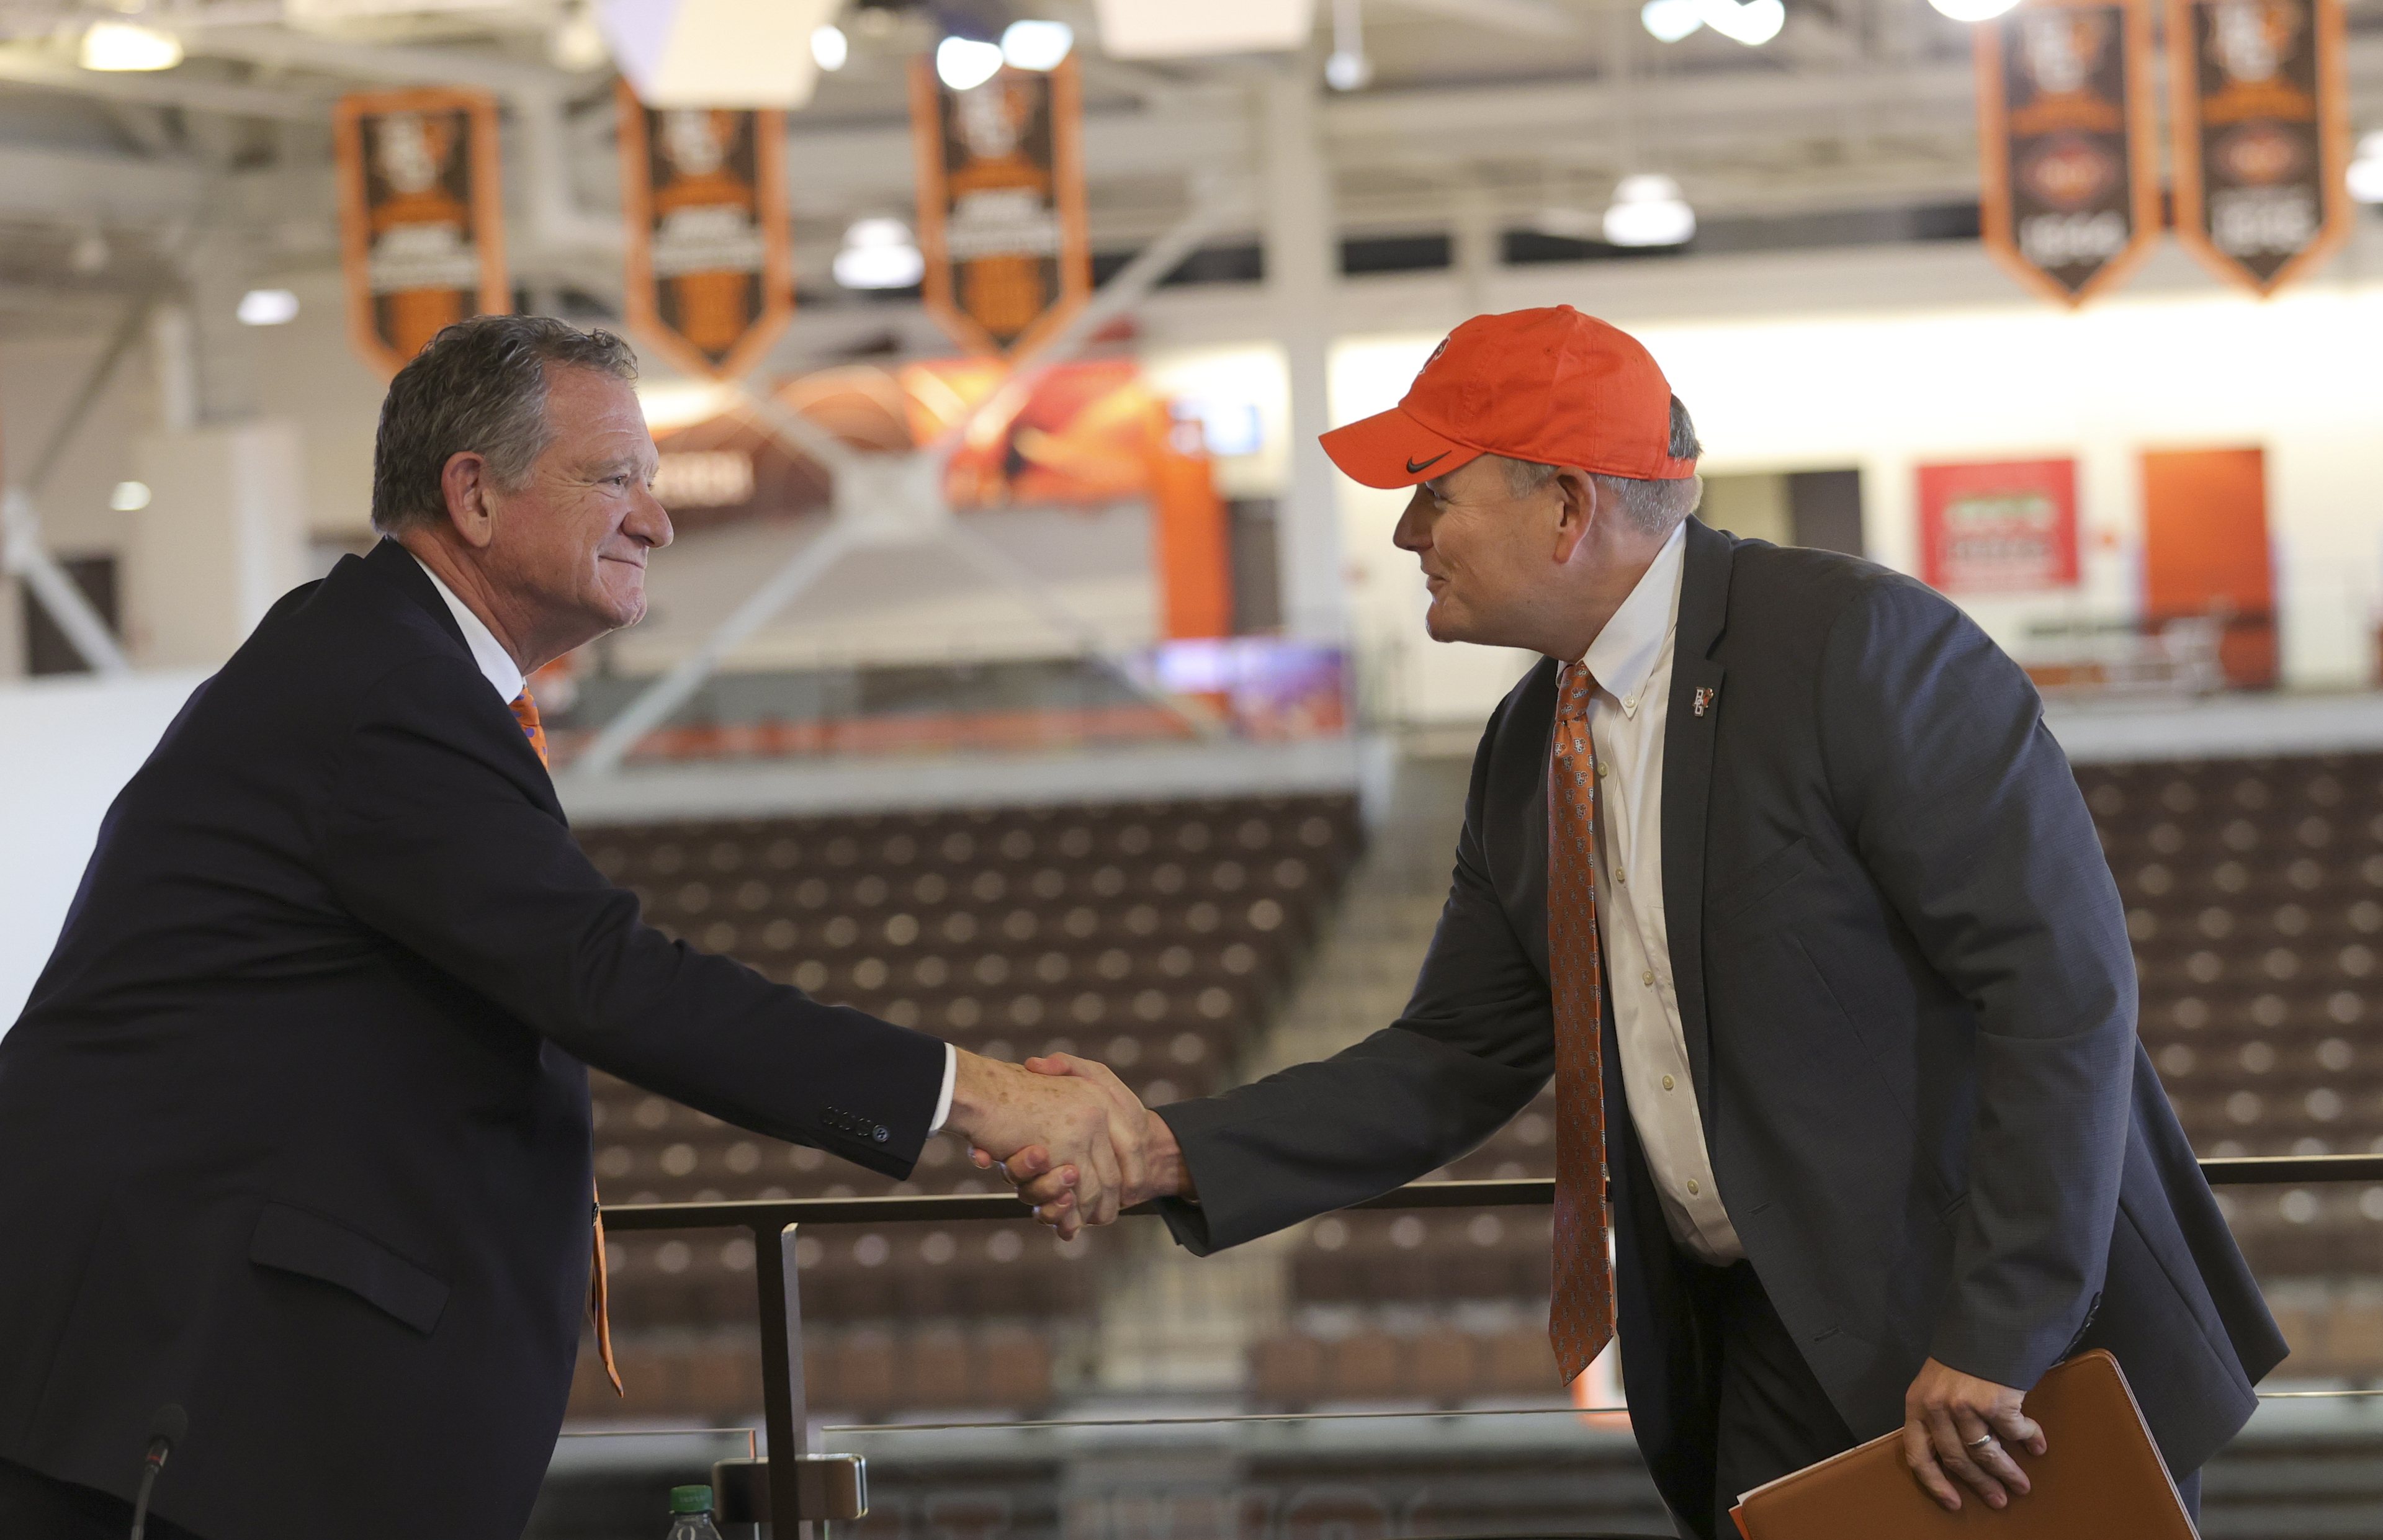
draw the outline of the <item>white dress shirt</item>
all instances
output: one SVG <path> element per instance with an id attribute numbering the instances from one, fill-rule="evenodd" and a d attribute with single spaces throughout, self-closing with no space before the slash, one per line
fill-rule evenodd
<path id="1" fill-rule="evenodd" d="M 420 558 L 415 559 L 456 621 L 477 667 L 510 709 L 512 701 L 524 692 L 526 683 L 517 664 L 481 618 L 463 602 Z M 928 1130 L 930 1136 L 941 1130 L 948 1117 L 956 1083 L 957 1054 L 954 1046 L 946 1042 L 945 1068 L 935 1114 Z"/>
<path id="2" fill-rule="evenodd" d="M 1714 1180 L 1689 1064 L 1672 969 L 1662 886 L 1661 802 L 1666 722 L 1685 550 L 1683 524 L 1588 648 L 1583 660 L 1596 684 L 1590 705 L 1590 730 L 1599 779 L 1594 865 L 1601 951 L 1611 1003 L 1626 1100 L 1675 1241 L 1706 1263 L 1726 1266 L 1745 1254 Z"/>

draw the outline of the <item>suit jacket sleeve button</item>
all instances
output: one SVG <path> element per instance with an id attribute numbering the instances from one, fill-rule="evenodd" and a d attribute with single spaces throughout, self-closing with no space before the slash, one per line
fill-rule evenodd
<path id="1" fill-rule="evenodd" d="M 880 1124 L 873 1128 L 873 1138 L 876 1142 L 883 1143 L 887 1142 L 890 1137 L 888 1127 Z"/>

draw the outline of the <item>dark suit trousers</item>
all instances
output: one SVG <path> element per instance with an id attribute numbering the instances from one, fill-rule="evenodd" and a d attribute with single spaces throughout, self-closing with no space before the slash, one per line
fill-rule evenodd
<path id="1" fill-rule="evenodd" d="M 1708 1540 L 1735 1540 L 1737 1532 L 1728 1514 L 1741 1493 L 1851 1448 L 1858 1442 L 1834 1409 L 1772 1305 L 1750 1262 L 1718 1269 L 1684 1258 L 1681 1265 L 1697 1298 L 1701 1362 L 1716 1415 L 1715 1496 Z M 2188 1510 L 2199 1519 L 2200 1475 L 2194 1471 L 2176 1481 Z"/>
<path id="2" fill-rule="evenodd" d="M 6 1460 L 0 1460 L 0 1535 L 9 1540 L 122 1540 L 130 1534 L 132 1513 L 131 1505 L 107 1493 L 59 1481 Z M 147 1521 L 145 1534 L 154 1540 L 200 1540 L 191 1533 L 153 1515 Z M 170 1462 L 158 1480 L 171 1481 Z"/>

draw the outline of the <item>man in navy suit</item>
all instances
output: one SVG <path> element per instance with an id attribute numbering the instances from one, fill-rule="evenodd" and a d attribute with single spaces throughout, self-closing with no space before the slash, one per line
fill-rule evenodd
<path id="1" fill-rule="evenodd" d="M 376 447 L 372 519 L 386 539 L 280 601 L 226 667 L 198 691 L 112 807 L 54 955 L 0 1052 L 0 1530 L 11 1540 L 121 1535 L 152 1418 L 168 1402 L 187 1409 L 188 1429 L 158 1488 L 153 1534 L 223 1540 L 512 1540 L 525 1525 L 562 1420 L 586 1310 L 602 1324 L 586 1066 L 592 1065 L 735 1124 L 903 1177 L 939 1127 L 1003 1152 L 1048 1136 L 1101 1206 L 1120 1184 L 1106 1105 L 1089 1086 L 1034 1076 L 806 994 L 661 935 L 581 855 L 565 827 L 525 677 L 551 659 L 643 615 L 646 561 L 672 538 L 625 345 L 549 319 L 484 316 L 445 330 L 391 383 Z"/>
<path id="2" fill-rule="evenodd" d="M 1144 1178 L 1128 1196 L 1161 1199 L 1178 1239 L 1206 1253 L 1416 1179 L 1476 1146 L 1554 1078 L 1558 1130 L 1552 1337 L 1568 1378 L 1617 1326 L 1635 1435 L 1684 1534 L 1734 1534 L 1727 1509 L 1750 1487 L 1899 1427 L 1913 1476 L 1946 1508 L 2026 1502 L 2025 1455 L 2044 1450 L 2024 1397 L 2054 1361 L 2095 1346 L 2116 1354 L 2189 1501 L 2201 1466 L 2250 1416 L 2254 1385 L 2286 1352 L 2134 1031 L 2137 992 L 2121 906 L 2079 789 L 2025 674 L 1953 605 L 1917 582 L 1850 557 L 1735 539 L 1694 520 L 1699 447 L 1686 413 L 1636 339 L 1562 306 L 1474 318 L 1450 335 L 1397 408 L 1325 437 L 1337 464 L 1367 486 L 1416 488 L 1395 536 L 1426 573 L 1430 634 L 1544 655 L 1492 715 L 1477 750 L 1448 902 L 1401 1019 L 1333 1058 L 1143 1115 Z M 1005 1167 L 1063 1233 L 1088 1218 L 1039 1151 Z M 1129 1111 L 1133 1099 L 1104 1068 L 1062 1056 L 1029 1066 L 1093 1079 Z"/>

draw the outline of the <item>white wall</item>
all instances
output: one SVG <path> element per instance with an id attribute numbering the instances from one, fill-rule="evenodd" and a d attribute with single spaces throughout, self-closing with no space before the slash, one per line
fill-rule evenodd
<path id="1" fill-rule="evenodd" d="M 2110 298 L 2073 314 L 2034 300 L 1969 242 L 1503 268 L 1475 287 L 1451 272 L 1346 280 L 1334 294 L 1333 417 L 1341 422 L 1397 400 L 1424 352 L 1475 302 L 1500 309 L 1567 302 L 1627 326 L 1648 342 L 1695 412 L 1715 473 L 1859 467 L 1873 555 L 1900 565 L 1913 562 L 1914 467 L 1931 460 L 2069 452 L 2080 461 L 2085 577 L 2073 593 L 1977 603 L 1980 618 L 2008 642 L 2044 614 L 2125 615 L 2134 601 L 2140 548 L 2139 452 L 2147 446 L 2259 443 L 2267 450 L 2289 684 L 2316 688 L 2365 683 L 2383 571 L 2383 372 L 2368 364 L 2383 339 L 2383 222 L 2363 214 L 2359 240 L 2315 277 L 2265 303 L 2221 287 L 2169 244 Z M 307 526 L 317 536 L 364 537 L 372 434 L 382 384 L 348 346 L 335 274 L 270 275 L 301 295 L 299 320 L 256 335 L 265 413 L 296 423 L 303 436 Z M 1283 364 L 1256 285 L 1164 290 L 1137 317 L 1142 361 L 1164 391 L 1251 401 L 1266 434 L 1259 452 L 1218 462 L 1228 496 L 1263 496 L 1278 489 L 1287 445 Z M 1353 624 L 1371 647 L 1399 644 L 1416 710 L 1473 715 L 1512 670 L 1510 659 L 1471 659 L 1415 640 L 1422 598 L 1411 561 L 1387 545 L 1398 499 L 1344 486 L 1341 502 Z M 130 470 L 129 444 L 151 422 L 146 363 L 135 364 L 62 471 L 44 509 L 60 551 L 121 549 L 127 521 L 105 510 L 106 489 Z M 757 652 L 912 650 L 921 631 L 981 632 L 1012 623 L 957 600 L 940 579 L 908 600 L 863 602 L 876 579 L 826 597 Z M 671 651 L 670 633 L 734 597 L 738 557 L 772 563 L 788 543 L 780 532 L 715 563 L 691 542 L 656 564 L 658 618 L 623 655 Z M 92 346 L 31 342 L 0 354 L 0 434 L 11 453 L 29 454 Z M 792 367 L 848 336 L 855 312 L 818 308 L 799 316 L 778 358 Z M 1080 602 L 1119 617 L 1151 592 L 1125 582 L 1131 559 L 1113 553 Z"/>
<path id="2" fill-rule="evenodd" d="M 1500 307 L 1569 302 L 1624 323 L 1647 343 L 1693 412 L 1714 474 L 1859 468 L 1871 555 L 1908 571 L 1916 567 L 1916 467 L 1930 462 L 2072 454 L 2080 462 L 2082 582 L 2073 590 L 1973 602 L 1972 610 L 2006 645 L 2019 646 L 2030 622 L 2051 618 L 2130 618 L 2137 610 L 2141 549 L 2140 452 L 2148 448 L 2260 444 L 2266 450 L 2288 685 L 2321 689 L 2368 684 L 2377 620 L 2383 612 L 2383 245 L 2370 230 L 2326 273 L 2266 302 L 2216 284 L 2174 251 L 2164 252 L 2115 297 L 2072 314 L 2023 295 L 1971 246 L 1957 245 L 1505 270 L 1491 290 Z M 1413 560 L 1388 543 L 1403 496 L 1341 484 L 1341 503 L 1357 634 L 1372 655 L 1410 678 L 1389 687 L 1426 716 L 1480 714 L 1513 675 L 1513 662 L 1421 641 L 1422 590 Z M 1460 315 L 1457 282 L 1434 275 L 1343 285 L 1344 335 L 1332 358 L 1332 418 L 1344 423 L 1394 403 L 1432 346 Z M 1144 336 L 1154 374 L 1267 403 L 1279 399 L 1279 363 L 1198 338 L 1258 324 L 1257 314 L 1228 296 L 1185 294 L 1156 306 Z"/>
<path id="3" fill-rule="evenodd" d="M 155 673 L 104 684 L 77 677 L 0 685 L 0 1033 L 15 1021 L 34 981 L 49 956 L 107 809 L 123 784 L 141 765 L 202 676 L 194 673 Z"/>

